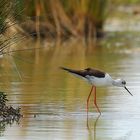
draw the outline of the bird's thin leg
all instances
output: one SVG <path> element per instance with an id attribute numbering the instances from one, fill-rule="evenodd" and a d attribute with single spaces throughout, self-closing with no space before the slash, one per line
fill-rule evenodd
<path id="1" fill-rule="evenodd" d="M 96 101 L 96 87 L 94 86 L 93 85 L 94 89 L 94 104 L 98 112 L 101 114 L 101 113 Z"/>
<path id="2" fill-rule="evenodd" d="M 89 100 L 93 89 L 93 85 L 87 99 L 87 115 L 88 117 L 88 112 L 89 104 Z"/>

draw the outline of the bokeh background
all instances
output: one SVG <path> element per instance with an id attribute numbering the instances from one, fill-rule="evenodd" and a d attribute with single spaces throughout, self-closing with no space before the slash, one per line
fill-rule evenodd
<path id="1" fill-rule="evenodd" d="M 20 120 L 10 123 L 0 121 L 0 139 L 5 140 L 39 140 L 37 139 L 46 140 L 101 140 L 105 139 L 112 140 L 138 140 L 140 136 L 139 132 L 140 126 L 140 109 L 139 95 L 140 89 L 140 37 L 140 1 L 138 0 L 74 0 L 0 0 L 0 87 L 0 91 L 4 91 L 7 95 L 9 101 L 8 104 L 16 107 L 20 107 L 23 116 Z M 91 86 L 87 83 L 61 70 L 60 66 L 76 69 L 83 69 L 89 67 L 94 67 L 106 71 L 114 78 L 122 78 L 126 80 L 128 89 L 133 93 L 133 98 L 122 88 L 114 87 L 103 87 L 97 88 L 97 102 L 103 115 L 100 116 L 93 105 L 93 99 L 90 100 L 90 107 L 88 119 L 88 127 L 87 125 L 86 102 Z"/>

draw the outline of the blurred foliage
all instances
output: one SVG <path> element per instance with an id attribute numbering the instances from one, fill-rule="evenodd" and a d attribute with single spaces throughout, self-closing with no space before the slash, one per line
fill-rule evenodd
<path id="1" fill-rule="evenodd" d="M 8 106 L 7 104 L 8 98 L 7 100 L 7 96 L 4 92 L 0 92 L 0 136 L 2 132 L 6 130 L 5 129 L 6 125 L 10 124 L 10 125 L 14 122 L 16 121 L 17 123 L 22 115 L 20 113 L 20 108 L 18 108 L 14 109 L 12 106 Z"/>
<path id="2" fill-rule="evenodd" d="M 57 38 L 64 37 L 66 38 L 71 36 L 78 37 L 84 37 L 87 39 L 93 37 L 102 37 L 103 35 L 103 26 L 104 22 L 108 15 L 109 9 L 110 4 L 116 5 L 127 4 L 135 4 L 140 2 L 139 0 L 122 0 L 124 1 L 118 0 L 116 1 L 112 0 L 27 0 L 29 1 L 23 0 L 0 0 L 1 3 L 0 8 L 0 33 L 3 33 L 6 29 L 10 27 L 16 23 L 21 23 L 21 27 L 28 33 L 38 37 L 39 34 L 43 37 L 50 37 Z M 27 21 L 28 22 L 23 22 L 23 21 Z"/>
<path id="3" fill-rule="evenodd" d="M 1 35 L 4 31 L 5 33 L 5 30 L 15 24 L 16 24 L 15 18 L 17 18 L 19 13 L 16 9 L 18 8 L 18 5 L 21 5 L 17 3 L 17 0 L 9 0 L 11 1 L 7 0 L 0 0 L 0 33 Z"/>
<path id="4" fill-rule="evenodd" d="M 115 0 L 117 1 L 113 0 L 110 0 L 110 2 L 116 5 L 130 4 L 136 4 L 140 3 L 140 0 Z"/>
<path id="5" fill-rule="evenodd" d="M 19 33 L 21 32 L 20 28 L 19 28 L 17 20 L 19 20 L 21 16 L 23 9 L 21 7 L 21 2 L 18 0 L 0 0 L 0 56 L 7 53 L 7 52 L 11 50 L 12 46 L 13 45 L 15 44 L 23 38 L 24 37 L 21 37 Z"/>
<path id="6" fill-rule="evenodd" d="M 10 121 L 8 120 L 13 120 L 13 119 L 21 117 L 20 110 L 20 108 L 15 109 L 11 106 L 8 106 L 7 104 L 7 100 L 8 102 L 7 96 L 4 92 L 0 92 L 0 121 L 6 120 Z"/>
<path id="7" fill-rule="evenodd" d="M 8 101 L 7 96 L 7 95 L 2 92 L 0 92 L 0 108 L 2 108 L 6 105 L 6 101 Z"/>
<path id="8" fill-rule="evenodd" d="M 44 30 L 45 30 L 52 33 L 57 35 L 57 37 L 58 37 L 71 35 L 80 37 L 78 36 L 94 37 L 100 35 L 102 35 L 97 33 L 102 33 L 102 27 L 107 14 L 106 13 L 107 9 L 106 7 L 108 3 L 108 0 L 57 0 L 31 0 L 25 1 L 27 0 L 20 1 L 22 0 L 17 0 L 20 5 L 18 9 L 23 8 L 24 10 L 22 17 L 30 17 L 30 19 L 36 23 L 35 29 L 39 28 L 37 27 L 38 25 L 40 29 L 43 25 Z M 28 31 L 34 27 L 32 26 L 32 28 L 28 27 L 26 31 Z M 45 26 L 44 23 L 42 26 L 42 22 L 45 22 Z M 24 29 L 26 29 L 26 26 L 23 26 Z M 24 6 L 24 7 L 21 6 L 25 5 Z"/>

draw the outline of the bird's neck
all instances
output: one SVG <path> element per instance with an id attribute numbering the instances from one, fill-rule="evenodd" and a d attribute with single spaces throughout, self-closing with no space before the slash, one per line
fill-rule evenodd
<path id="1" fill-rule="evenodd" d="M 116 86 L 120 86 L 119 85 L 118 79 L 113 79 L 112 81 L 112 85 Z"/>

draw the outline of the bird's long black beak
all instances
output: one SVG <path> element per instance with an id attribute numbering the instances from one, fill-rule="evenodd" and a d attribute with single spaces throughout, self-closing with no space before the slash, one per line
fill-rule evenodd
<path id="1" fill-rule="evenodd" d="M 131 96 L 133 96 L 131 92 L 125 87 L 124 87 L 128 92 Z"/>

